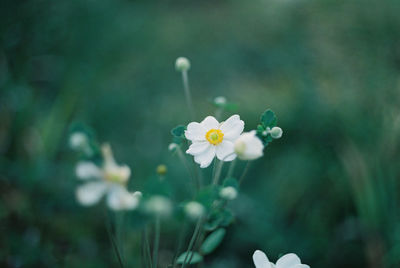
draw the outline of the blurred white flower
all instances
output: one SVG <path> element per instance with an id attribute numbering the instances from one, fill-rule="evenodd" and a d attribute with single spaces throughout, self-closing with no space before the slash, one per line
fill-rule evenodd
<path id="1" fill-rule="evenodd" d="M 88 161 L 79 162 L 76 168 L 76 174 L 79 179 L 89 181 L 78 187 L 76 193 L 77 199 L 79 203 L 85 206 L 89 206 L 98 203 L 103 196 L 106 195 L 106 201 L 109 208 L 115 210 L 126 210 L 135 209 L 138 205 L 141 193 L 140 192 L 130 193 L 126 188 L 126 184 L 130 176 L 130 168 L 125 165 L 117 165 L 112 154 L 110 146 L 106 144 L 102 146 L 103 162 L 102 167 L 99 167 L 93 163 Z"/>
<path id="2" fill-rule="evenodd" d="M 224 122 L 220 123 L 213 117 L 211 116 L 206 117 L 201 123 L 196 122 L 192 122 L 187 126 L 187 130 L 185 132 L 185 137 L 192 142 L 192 143 L 186 153 L 193 155 L 196 163 L 200 164 L 200 168 L 207 168 L 210 164 L 216 155 L 219 160 L 226 161 L 231 161 L 236 158 L 236 154 L 234 152 L 234 142 L 241 134 L 244 128 L 244 122 L 240 119 L 239 115 L 233 115 Z"/>
<path id="3" fill-rule="evenodd" d="M 263 156 L 263 151 L 264 147 L 261 141 L 256 135 L 256 131 L 252 131 L 244 133 L 235 141 L 234 148 L 235 152 L 240 160 L 254 160 L 262 156 Z"/>
<path id="4" fill-rule="evenodd" d="M 205 211 L 205 209 L 203 205 L 198 202 L 194 201 L 190 201 L 192 202 L 189 202 L 185 205 L 184 210 L 187 216 L 192 219 L 194 220 L 204 215 Z"/>
<path id="5" fill-rule="evenodd" d="M 253 261 L 256 268 L 310 268 L 308 265 L 302 264 L 300 259 L 296 254 L 290 253 L 283 256 L 274 264 L 268 260 L 268 259 L 264 252 L 260 251 L 261 250 L 256 250 L 253 255 Z"/>
<path id="6" fill-rule="evenodd" d="M 167 198 L 163 196 L 159 195 L 155 195 L 150 198 L 145 204 L 145 210 L 149 213 L 165 217 L 171 214 L 172 212 L 172 202 Z"/>
<path id="7" fill-rule="evenodd" d="M 185 71 L 189 70 L 191 65 L 190 66 L 190 62 L 187 58 L 183 57 L 180 57 L 176 59 L 175 66 L 177 71 Z"/>
<path id="8" fill-rule="evenodd" d="M 75 132 L 70 136 L 69 143 L 71 148 L 75 150 L 83 147 L 87 144 L 88 140 L 87 135 L 81 132 Z"/>
<path id="9" fill-rule="evenodd" d="M 230 186 L 229 186 L 221 189 L 219 194 L 221 198 L 228 200 L 233 200 L 237 197 L 238 193 L 236 189 L 234 187 Z"/>

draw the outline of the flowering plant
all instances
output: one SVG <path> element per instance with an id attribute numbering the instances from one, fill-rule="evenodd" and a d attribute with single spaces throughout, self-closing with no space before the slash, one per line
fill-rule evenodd
<path id="1" fill-rule="evenodd" d="M 229 227 L 234 221 L 235 213 L 228 208 L 227 204 L 238 197 L 241 185 L 249 168 L 249 163 L 263 156 L 267 145 L 275 139 L 282 138 L 282 129 L 277 126 L 277 118 L 271 110 L 266 110 L 261 116 L 259 124 L 255 129 L 244 132 L 245 123 L 238 114 L 231 115 L 225 121 L 219 121 L 223 112 L 234 105 L 224 97 L 216 97 L 213 102 L 217 110 L 214 116 L 210 115 L 199 121 L 194 120 L 195 116 L 189 85 L 188 72 L 191 66 L 188 59 L 181 57 L 176 60 L 176 69 L 182 76 L 184 91 L 192 122 L 173 128 L 171 132 L 173 137 L 172 143 L 167 148 L 179 158 L 192 181 L 194 190 L 191 197 L 179 200 L 174 198 L 168 189 L 167 168 L 164 164 L 157 167 L 158 178 L 150 183 L 156 190 L 137 192 L 130 192 L 127 187 L 132 170 L 126 165 L 120 165 L 115 161 L 110 145 L 104 144 L 100 146 L 85 129 L 74 130 L 70 138 L 70 146 L 81 153 L 85 160 L 77 163 L 76 176 L 85 183 L 77 187 L 76 194 L 77 201 L 84 206 L 96 205 L 105 196 L 106 204 L 117 218 L 130 211 L 136 211 L 135 217 L 144 221 L 142 232 L 142 266 L 154 268 L 159 267 L 184 267 L 203 262 L 205 258 L 222 244 Z M 183 226 L 193 226 L 192 235 L 187 235 L 184 227 L 179 233 L 175 252 L 168 261 L 160 260 L 159 255 L 162 223 L 170 220 L 174 216 Z M 263 252 L 257 250 L 253 256 L 255 267 L 300 268 L 309 266 L 302 265 L 296 255 L 285 255 L 273 266 Z M 126 265 L 122 229 L 123 221 L 115 221 L 115 226 L 109 229 L 110 240 L 121 267 Z M 213 165 L 212 177 L 204 179 L 202 171 Z M 244 169 L 238 172 L 236 165 L 238 161 L 246 162 Z M 149 243 L 149 229 L 154 239 L 153 243 Z M 229 164 L 228 170 L 224 173 L 223 164 Z M 185 246 L 186 236 L 190 238 Z"/>

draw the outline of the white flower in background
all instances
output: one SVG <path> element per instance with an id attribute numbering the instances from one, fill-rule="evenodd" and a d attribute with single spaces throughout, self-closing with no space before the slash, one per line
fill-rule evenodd
<path id="1" fill-rule="evenodd" d="M 256 131 L 252 131 L 244 133 L 235 141 L 234 148 L 235 152 L 240 160 L 254 160 L 262 156 L 263 156 L 263 151 L 264 147 L 261 141 L 256 135 Z"/>
<path id="2" fill-rule="evenodd" d="M 205 209 L 203 205 L 198 202 L 194 201 L 190 201 L 192 202 L 189 202 L 185 205 L 184 210 L 187 216 L 192 219 L 194 220 L 197 219 L 205 214 Z"/>
<path id="3" fill-rule="evenodd" d="M 256 250 L 253 255 L 253 261 L 256 268 L 310 268 L 308 265 L 302 264 L 300 259 L 296 254 L 290 253 L 283 256 L 274 264 L 268 260 L 268 259 L 264 252 L 260 251 L 261 250 Z"/>
<path id="4" fill-rule="evenodd" d="M 180 57 L 176 59 L 175 66 L 177 71 L 185 71 L 189 70 L 191 65 L 190 66 L 190 62 L 187 58 L 183 57 Z"/>
<path id="5" fill-rule="evenodd" d="M 216 155 L 219 160 L 226 161 L 231 161 L 236 158 L 236 154 L 234 152 L 234 142 L 241 134 L 244 128 L 244 122 L 240 119 L 239 115 L 233 115 L 224 122 L 220 123 L 213 117 L 211 116 L 206 117 L 201 123 L 196 122 L 192 122 L 187 126 L 187 130 L 185 132 L 185 137 L 192 142 L 192 143 L 186 153 L 193 155 L 196 163 L 200 164 L 200 168 L 207 168 L 210 164 Z"/>
<path id="6" fill-rule="evenodd" d="M 135 209 L 138 205 L 141 196 L 141 192 L 130 193 L 126 188 L 126 184 L 130 176 L 130 168 L 125 165 L 117 165 L 112 154 L 110 146 L 106 144 L 102 146 L 103 162 L 102 168 L 97 166 L 92 162 L 86 161 L 79 162 L 76 168 L 76 174 L 79 179 L 87 181 L 86 183 L 78 187 L 76 194 L 78 202 L 85 206 L 90 206 L 99 202 L 103 196 L 106 196 L 106 200 L 108 207 L 114 210 L 126 210 Z"/>
<path id="7" fill-rule="evenodd" d="M 221 189 L 219 194 L 221 198 L 228 200 L 233 200 L 237 197 L 238 193 L 236 189 L 234 187 L 230 186 L 229 186 Z"/>

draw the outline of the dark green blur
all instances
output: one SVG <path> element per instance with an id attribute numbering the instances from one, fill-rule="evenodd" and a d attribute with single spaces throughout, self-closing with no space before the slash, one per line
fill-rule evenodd
<path id="1" fill-rule="evenodd" d="M 156 165 L 167 164 L 167 177 L 178 201 L 191 185 L 184 167 L 168 150 L 172 127 L 190 122 L 180 75 L 174 68 L 175 58 L 187 56 L 193 64 L 189 74 L 197 121 L 216 111 L 210 100 L 221 95 L 238 104 L 237 112 L 246 123 L 246 131 L 256 128 L 261 112 L 270 107 L 276 114 L 284 136 L 267 147 L 264 158 L 253 163 L 237 200 L 231 204 L 237 218 L 220 248 L 207 258 L 203 267 L 220 268 L 253 267 L 251 256 L 255 249 L 262 249 L 274 262 L 283 253 L 294 252 L 313 268 L 400 267 L 400 3 L 396 0 L 330 0 L 182 1 L 73 0 L 65 1 L 37 0 L 2 0 L 0 7 L 0 267 L 119 267 L 105 229 L 106 216 L 103 207 L 83 208 L 77 204 L 74 194 L 78 182 L 73 171 L 79 156 L 68 148 L 68 137 L 71 124 L 76 122 L 92 127 L 99 141 L 110 141 L 118 162 L 127 164 L 132 168 L 131 190 L 143 190 L 147 182 L 156 175 Z M 131 267 L 140 267 L 141 221 L 132 213 L 128 235 Z M 176 223 L 163 223 L 162 228 L 160 263 L 169 258 L 176 244 Z M 243 162 L 236 170 L 243 169 Z"/>

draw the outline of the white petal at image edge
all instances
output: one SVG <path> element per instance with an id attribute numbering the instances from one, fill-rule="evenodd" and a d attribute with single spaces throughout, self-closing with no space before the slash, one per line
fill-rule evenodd
<path id="1" fill-rule="evenodd" d="M 294 265 L 301 264 L 300 258 L 295 254 L 291 253 L 290 253 L 281 257 L 276 263 L 276 267 L 279 268 L 292 268 Z"/>
<path id="2" fill-rule="evenodd" d="M 100 198 L 101 199 L 105 192 L 107 188 L 107 184 L 104 182 L 88 182 L 78 187 L 76 191 L 76 196 L 79 203 L 85 206 L 89 206 L 99 202 Z"/>
<path id="3" fill-rule="evenodd" d="M 253 255 L 253 261 L 256 268 L 271 268 L 271 265 L 265 253 L 259 250 L 256 250 Z"/>

